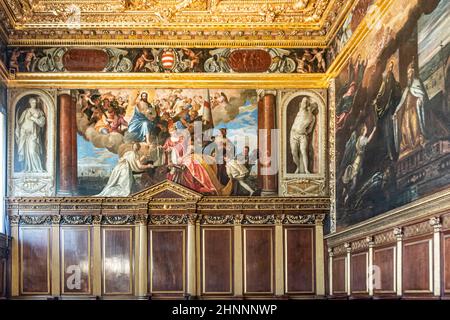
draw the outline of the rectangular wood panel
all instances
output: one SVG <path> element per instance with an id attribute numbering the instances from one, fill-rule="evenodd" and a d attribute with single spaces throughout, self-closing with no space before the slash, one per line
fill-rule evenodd
<path id="1" fill-rule="evenodd" d="M 61 230 L 61 247 L 62 263 L 61 261 L 62 290 L 63 294 L 89 294 L 91 291 L 90 277 L 91 259 L 90 254 L 91 250 L 90 245 L 90 227 L 63 227 Z"/>
<path id="2" fill-rule="evenodd" d="M 255 228 L 249 227 L 247 228 L 243 228 L 244 236 L 244 293 L 248 294 L 252 293 L 257 294 L 269 294 L 273 293 L 273 229 L 268 227 L 266 228 Z"/>
<path id="3" fill-rule="evenodd" d="M 202 247 L 202 268 L 203 276 L 202 280 L 203 284 L 203 293 L 210 294 L 232 294 L 232 268 L 233 232 L 232 228 L 203 228 Z"/>
<path id="4" fill-rule="evenodd" d="M 6 260 L 4 259 L 0 259 L 0 297 L 4 297 L 6 293 L 5 291 L 6 269 Z"/>
<path id="5" fill-rule="evenodd" d="M 450 293 L 450 235 L 445 235 L 443 238 L 443 261 L 444 285 L 444 289 L 446 293 Z"/>
<path id="6" fill-rule="evenodd" d="M 395 293 L 396 287 L 396 247 L 389 247 L 387 248 L 374 249 L 373 254 L 373 263 L 374 267 L 372 271 L 374 280 L 374 292 L 382 294 L 383 293 Z"/>
<path id="7" fill-rule="evenodd" d="M 350 268 L 351 280 L 351 286 L 350 286 L 352 293 L 359 294 L 368 293 L 367 280 L 368 282 L 368 252 L 361 253 L 355 254 L 351 256 L 351 264 Z"/>
<path id="8" fill-rule="evenodd" d="M 38 227 L 29 228 L 23 227 L 21 230 L 21 235 L 20 239 L 21 247 L 21 290 L 22 294 L 50 294 L 50 229 Z"/>
<path id="9" fill-rule="evenodd" d="M 410 243 L 405 243 L 403 250 L 403 289 L 405 293 L 427 293 L 431 292 L 432 279 L 431 281 L 432 273 L 432 268 L 430 264 L 432 263 L 432 256 L 431 240 L 423 240 Z"/>
<path id="10" fill-rule="evenodd" d="M 121 227 L 112 228 L 106 227 L 103 231 L 103 290 L 104 294 L 119 295 L 125 295 L 132 294 L 133 274 L 133 251 L 132 247 L 133 241 L 133 228 Z"/>
<path id="11" fill-rule="evenodd" d="M 293 227 L 289 228 L 285 228 L 285 245 L 284 252 L 285 262 L 285 277 L 286 293 L 312 293 L 315 291 L 314 284 L 314 233 L 313 228 L 301 227 Z"/>
<path id="12" fill-rule="evenodd" d="M 332 285 L 333 294 L 346 293 L 346 258 L 344 257 L 340 257 L 338 258 L 334 258 L 332 264 L 332 279 L 333 287 Z"/>
<path id="13" fill-rule="evenodd" d="M 185 228 L 179 228 L 161 229 L 155 228 L 150 230 L 149 245 L 150 263 L 149 265 L 150 293 L 183 293 L 185 290 L 185 274 L 186 270 L 185 263 Z"/>

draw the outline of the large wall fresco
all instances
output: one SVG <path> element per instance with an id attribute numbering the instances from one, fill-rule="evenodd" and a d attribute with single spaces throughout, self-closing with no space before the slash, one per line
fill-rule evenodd
<path id="1" fill-rule="evenodd" d="M 258 72 L 271 73 L 325 73 L 328 65 L 326 49 L 313 48 L 289 49 L 274 48 L 262 49 L 247 49 L 213 48 L 204 49 L 190 48 L 110 48 L 96 49 L 56 47 L 52 48 L 8 48 L 9 68 L 11 73 L 24 72 L 126 72 L 149 73 L 195 73 L 199 72 L 208 73 L 254 73 Z"/>
<path id="2" fill-rule="evenodd" d="M 9 90 L 9 192 L 9 196 L 72 196 L 125 197 L 167 180 L 174 182 L 206 196 L 327 196 L 326 143 L 327 130 L 326 90 L 203 89 L 158 89 L 142 87 L 133 89 L 61 89 L 57 90 L 13 89 Z"/>
<path id="3" fill-rule="evenodd" d="M 337 221 L 338 229 L 406 204 L 447 187 L 450 183 L 450 134 L 449 79 L 450 27 L 449 23 L 450 3 L 446 1 L 401 0 L 393 3 L 380 25 L 371 32 L 349 60 L 345 69 L 336 79 L 336 140 L 337 174 Z"/>
<path id="4" fill-rule="evenodd" d="M 81 195 L 124 196 L 151 186 L 166 179 L 176 182 L 202 194 L 221 196 L 233 195 L 257 195 L 257 175 L 256 156 L 258 133 L 258 115 L 256 90 L 214 90 L 200 89 L 156 90 L 152 89 L 132 90 L 100 90 L 73 90 L 72 95 L 77 101 L 78 188 L 77 193 Z"/>

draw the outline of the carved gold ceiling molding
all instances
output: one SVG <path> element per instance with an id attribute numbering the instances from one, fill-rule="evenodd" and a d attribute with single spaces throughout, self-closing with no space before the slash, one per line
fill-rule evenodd
<path id="1" fill-rule="evenodd" d="M 170 41 L 177 41 L 183 45 L 210 46 L 228 46 L 228 42 L 239 43 L 235 46 L 261 46 L 290 47 L 325 46 L 330 33 L 345 17 L 355 0 L 257 0 L 250 1 L 234 0 L 101 0 L 94 1 L 80 0 L 0 0 L 1 7 L 5 13 L 5 21 L 10 45 L 21 46 L 28 45 L 51 46 L 60 45 L 112 45 L 116 42 L 127 46 L 139 42 L 141 46 Z"/>
<path id="2" fill-rule="evenodd" d="M 237 88 L 244 89 L 256 89 L 307 88 L 328 88 L 328 82 L 326 74 L 253 74 L 244 73 L 236 74 L 211 74 L 189 73 L 178 74 L 174 73 L 168 74 L 150 74 L 122 73 L 118 74 L 106 73 L 17 73 L 13 79 L 9 79 L 7 83 L 8 88 L 59 88 L 63 89 L 72 88 L 137 88 L 141 87 L 160 88 L 187 88 L 233 89 Z"/>

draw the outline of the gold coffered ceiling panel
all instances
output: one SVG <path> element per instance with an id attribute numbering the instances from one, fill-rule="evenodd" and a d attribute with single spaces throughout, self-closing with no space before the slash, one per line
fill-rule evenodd
<path id="1" fill-rule="evenodd" d="M 72 0 L 0 0 L 5 17 L 4 21 L 10 44 L 15 45 L 53 45 L 57 44 L 76 45 L 85 44 L 112 45 L 116 42 L 129 45 L 156 44 L 162 45 L 178 43 L 187 45 L 208 46 L 311 46 L 325 47 L 329 39 L 333 34 L 352 5 L 355 0 L 182 0 Z"/>

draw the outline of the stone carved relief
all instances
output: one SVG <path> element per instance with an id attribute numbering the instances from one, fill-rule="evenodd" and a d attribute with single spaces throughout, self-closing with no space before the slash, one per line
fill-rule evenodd
<path id="1" fill-rule="evenodd" d="M 327 180 L 326 153 L 327 145 L 326 90 L 281 90 L 278 93 L 278 126 L 281 130 L 281 149 L 279 161 L 280 165 L 279 184 L 279 196 L 327 196 L 329 187 Z"/>
<path id="2" fill-rule="evenodd" d="M 9 140 L 8 172 L 9 180 L 9 196 L 52 196 L 55 192 L 55 171 L 56 137 L 55 129 L 56 123 L 56 92 L 52 90 L 13 90 L 9 91 L 9 130 L 8 134 Z"/>

